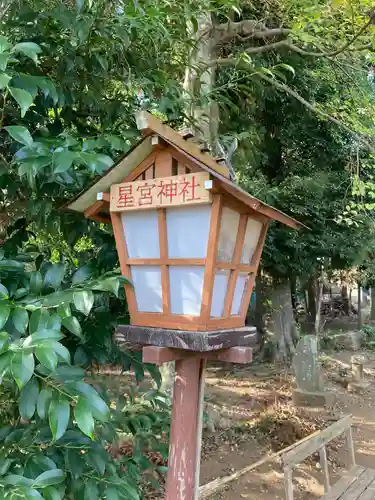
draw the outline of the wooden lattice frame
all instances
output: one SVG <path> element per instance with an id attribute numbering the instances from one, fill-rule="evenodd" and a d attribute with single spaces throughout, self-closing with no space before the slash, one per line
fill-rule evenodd
<path id="1" fill-rule="evenodd" d="M 257 214 L 248 212 L 241 214 L 233 257 L 231 262 L 225 262 L 217 261 L 218 246 L 222 208 L 227 205 L 224 195 L 218 194 L 213 196 L 207 255 L 205 259 L 173 259 L 168 257 L 166 208 L 158 208 L 158 222 L 160 249 L 160 258 L 146 259 L 129 259 L 126 244 L 126 238 L 121 220 L 121 213 L 111 213 L 112 222 L 122 273 L 127 278 L 132 282 L 131 266 L 157 266 L 161 269 L 162 299 L 163 313 L 152 313 L 138 312 L 134 288 L 130 285 L 125 286 L 131 320 L 131 324 L 136 325 L 161 327 L 173 329 L 198 330 L 214 330 L 220 328 L 243 327 L 247 310 L 250 300 L 267 230 L 267 222 L 260 218 L 263 225 L 260 237 L 250 265 L 240 263 L 248 218 L 258 219 Z M 201 312 L 199 316 L 178 315 L 171 313 L 169 277 L 169 266 L 205 266 Z M 216 269 L 228 269 L 230 273 L 224 307 L 224 316 L 219 318 L 210 316 L 215 275 Z M 240 314 L 236 316 L 231 316 L 231 311 L 237 277 L 240 272 L 245 272 L 249 274 L 241 305 Z"/>

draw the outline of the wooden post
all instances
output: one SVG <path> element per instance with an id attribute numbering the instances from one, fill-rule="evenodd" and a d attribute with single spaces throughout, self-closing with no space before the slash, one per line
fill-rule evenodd
<path id="1" fill-rule="evenodd" d="M 200 469 L 201 459 L 201 446 L 202 440 L 203 422 L 204 402 L 205 382 L 206 360 L 202 358 L 200 364 L 199 384 L 198 403 L 198 412 L 197 416 L 198 420 L 197 431 L 197 439 L 196 462 L 195 487 L 194 496 L 194 500 L 199 500 Z"/>
<path id="2" fill-rule="evenodd" d="M 197 483 L 199 474 L 197 472 L 197 450 L 200 446 L 199 441 L 201 428 L 199 423 L 201 407 L 200 400 L 202 396 L 202 379 L 204 375 L 201 357 L 187 357 L 176 361 L 176 369 L 174 390 L 171 428 L 168 471 L 166 493 L 166 500 L 194 500 L 199 486 Z"/>

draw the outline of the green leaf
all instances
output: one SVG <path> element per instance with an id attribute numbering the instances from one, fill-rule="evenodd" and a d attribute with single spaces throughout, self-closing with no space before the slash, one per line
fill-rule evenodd
<path id="1" fill-rule="evenodd" d="M 97 484 L 93 479 L 89 479 L 86 484 L 85 486 L 84 495 L 84 500 L 98 500 L 99 498 L 99 492 Z"/>
<path id="2" fill-rule="evenodd" d="M 0 333 L 0 350 L 2 349 L 9 339 L 9 334 L 7 332 L 3 331 L 1 332 Z M 0 375 L 1 377 L 1 373 Z"/>
<path id="3" fill-rule="evenodd" d="M 79 381 L 74 383 L 70 384 L 78 393 L 83 395 L 86 399 L 88 405 L 91 407 L 93 415 L 95 418 L 103 422 L 107 421 L 109 416 L 109 409 L 107 405 L 95 390 L 94 388 L 84 382 Z"/>
<path id="4" fill-rule="evenodd" d="M 61 496 L 59 492 L 56 488 L 50 487 L 48 487 L 43 490 L 43 496 L 45 500 L 61 500 Z"/>
<path id="5" fill-rule="evenodd" d="M 106 500 L 120 500 L 120 497 L 117 488 L 114 486 L 108 486 L 105 490 L 105 492 Z"/>
<path id="6" fill-rule="evenodd" d="M 54 371 L 57 365 L 58 361 L 58 359 L 57 355 L 52 347 L 46 346 L 36 347 L 35 355 L 40 362 L 42 364 L 47 368 L 52 371 Z"/>
<path id="7" fill-rule="evenodd" d="M 7 126 L 6 129 L 10 136 L 15 140 L 20 143 L 25 145 L 26 146 L 31 147 L 33 143 L 33 139 L 30 133 L 26 127 L 20 126 Z"/>
<path id="8" fill-rule="evenodd" d="M 47 329 L 47 324 L 49 317 L 49 313 L 47 310 L 43 309 L 38 309 L 34 311 L 33 311 L 30 317 L 29 325 L 29 329 L 30 333 L 34 333 L 39 330 L 42 330 Z"/>
<path id="9" fill-rule="evenodd" d="M 23 342 L 23 347 L 31 347 L 42 346 L 49 343 L 48 341 L 57 341 L 61 340 L 64 336 L 62 335 L 60 331 L 43 329 L 36 332 L 32 334 L 25 338 Z"/>
<path id="10" fill-rule="evenodd" d="M 114 293 L 117 297 L 118 295 L 119 286 L 120 282 L 118 277 L 110 277 L 112 278 L 108 278 L 101 280 L 96 284 L 93 287 L 94 290 L 99 290 L 108 291 Z"/>
<path id="11" fill-rule="evenodd" d="M 55 105 L 58 101 L 58 96 L 55 85 L 54 86 L 53 82 L 45 78 L 40 78 L 38 81 L 38 85 L 39 87 L 42 91 L 45 97 L 45 98 L 50 97 Z"/>
<path id="12" fill-rule="evenodd" d="M 111 148 L 116 150 L 123 151 L 127 149 L 127 146 L 124 140 L 120 137 L 112 135 L 105 135 L 105 139 L 109 142 Z"/>
<path id="13" fill-rule="evenodd" d="M 12 271 L 16 272 L 19 271 L 24 270 L 24 264 L 20 262 L 13 260 L 3 259 L 5 260 L 0 260 L 0 270 L 7 271 Z"/>
<path id="14" fill-rule="evenodd" d="M 80 153 L 80 157 L 87 166 L 93 171 L 99 174 L 104 173 L 107 169 L 113 165 L 113 160 L 108 156 L 103 154 L 89 153 L 84 152 Z"/>
<path id="15" fill-rule="evenodd" d="M 13 354 L 9 351 L 0 355 L 0 377 L 3 377 L 5 373 L 9 370 L 11 366 L 11 362 L 13 358 Z"/>
<path id="16" fill-rule="evenodd" d="M 0 53 L 1 53 L 9 49 L 11 46 L 10 41 L 9 43 L 8 38 L 3 35 L 0 35 Z"/>
<path id="17" fill-rule="evenodd" d="M 65 362 L 70 365 L 71 363 L 71 356 L 69 351 L 65 346 L 58 342 L 52 342 L 51 345 L 57 355 Z"/>
<path id="18" fill-rule="evenodd" d="M 84 398 L 80 398 L 77 404 L 74 408 L 74 415 L 77 425 L 83 433 L 93 439 L 94 423 L 94 419 L 90 410 L 90 408 L 87 404 L 86 400 Z"/>
<path id="19" fill-rule="evenodd" d="M 59 288 L 64 277 L 65 273 L 65 265 L 61 263 L 57 264 L 52 264 L 48 270 L 47 271 L 44 278 L 44 285 L 46 286 L 50 286 L 55 289 Z"/>
<path id="20" fill-rule="evenodd" d="M 9 87 L 9 91 L 10 93 L 17 102 L 19 105 L 21 109 L 21 117 L 23 118 L 25 115 L 27 111 L 33 103 L 33 98 L 31 94 L 25 90 L 12 87 Z"/>
<path id="21" fill-rule="evenodd" d="M 68 171 L 71 167 L 73 163 L 73 162 L 77 156 L 77 153 L 70 151 L 62 151 L 60 152 L 55 152 L 53 155 L 53 169 L 55 174 L 64 172 Z"/>
<path id="22" fill-rule="evenodd" d="M 57 313 L 53 312 L 53 313 L 49 315 L 46 326 L 47 329 L 56 330 L 60 330 L 61 328 L 61 319 L 59 315 Z"/>
<path id="23" fill-rule="evenodd" d="M 38 59 L 37 55 L 41 53 L 42 51 L 41 47 L 35 43 L 31 42 L 23 42 L 17 44 L 13 47 L 12 51 L 16 53 L 22 53 L 31 59 L 36 63 L 37 63 Z"/>
<path id="24" fill-rule="evenodd" d="M 13 462 L 13 460 L 3 457 L 1 457 L 0 460 L 0 476 L 2 476 L 7 473 L 9 469 Z"/>
<path id="25" fill-rule="evenodd" d="M 9 292 L 7 288 L 4 285 L 0 284 L 0 299 L 8 299 L 9 297 Z"/>
<path id="26" fill-rule="evenodd" d="M 74 479 L 76 484 L 77 479 L 80 478 L 83 472 L 86 465 L 86 460 L 84 461 L 82 460 L 82 456 L 79 452 L 79 450 L 75 449 L 68 448 L 66 453 L 65 458 L 67 462 L 67 468 L 72 475 Z"/>
<path id="27" fill-rule="evenodd" d="M 78 11 L 81 11 L 83 8 L 85 4 L 85 0 L 76 0 L 76 6 Z"/>
<path id="28" fill-rule="evenodd" d="M 19 288 L 14 294 L 14 299 L 17 300 L 22 298 L 28 295 L 28 290 L 25 288 Z M 25 307 L 27 307 L 26 305 Z"/>
<path id="29" fill-rule="evenodd" d="M 64 481 L 65 477 L 64 471 L 60 469 L 53 469 L 46 471 L 39 475 L 34 481 L 34 486 L 38 488 L 44 488 L 49 486 L 53 486 L 59 484 Z"/>
<path id="30" fill-rule="evenodd" d="M 49 388 L 45 388 L 40 391 L 37 401 L 37 413 L 41 419 L 43 419 L 47 416 L 50 403 L 51 403 L 52 397 L 52 390 Z"/>
<path id="31" fill-rule="evenodd" d="M 75 272 L 72 278 L 72 283 L 75 284 L 80 284 L 87 280 L 91 275 L 91 271 L 89 267 L 87 266 L 83 266 Z"/>
<path id="32" fill-rule="evenodd" d="M 60 439 L 64 434 L 66 430 L 69 423 L 70 413 L 70 408 L 69 401 L 61 398 L 57 400 L 52 400 L 49 409 L 49 423 L 54 440 Z"/>
<path id="33" fill-rule="evenodd" d="M 42 289 L 43 285 L 43 279 L 41 273 L 38 271 L 31 273 L 30 280 L 30 289 L 31 293 L 38 295 Z"/>
<path id="34" fill-rule="evenodd" d="M 35 412 L 38 398 L 39 394 L 39 386 L 38 382 L 36 378 L 33 378 L 22 388 L 20 396 L 20 403 L 19 408 L 21 417 L 27 421 L 31 420 Z"/>
<path id="35" fill-rule="evenodd" d="M 7 67 L 7 65 L 9 61 L 9 53 L 0 53 L 0 71 L 5 71 Z"/>
<path id="36" fill-rule="evenodd" d="M 67 303 L 65 303 L 58 306 L 57 311 L 61 319 L 62 318 L 63 318 L 71 316 L 71 312 L 70 305 Z"/>
<path id="37" fill-rule="evenodd" d="M 23 333 L 26 331 L 29 320 L 28 312 L 23 308 L 15 308 L 12 312 L 11 317 L 12 321 L 18 332 Z"/>
<path id="38" fill-rule="evenodd" d="M 147 363 L 145 363 L 145 367 L 157 385 L 158 388 L 160 388 L 162 381 L 162 379 L 160 371 L 158 366 L 153 364 Z"/>
<path id="39" fill-rule="evenodd" d="M 291 66 L 287 64 L 283 63 L 279 64 L 278 64 L 273 68 L 278 68 L 285 69 L 285 70 L 290 72 L 294 77 L 295 75 L 295 69 Z"/>
<path id="40" fill-rule="evenodd" d="M 62 325 L 72 333 L 79 338 L 83 340 L 82 330 L 80 324 L 75 316 L 71 316 L 70 317 L 66 317 L 62 319 Z"/>
<path id="41" fill-rule="evenodd" d="M 54 378 L 64 381 L 70 381 L 81 380 L 84 378 L 85 374 L 85 370 L 81 368 L 76 366 L 64 365 L 60 365 L 52 374 Z"/>
<path id="42" fill-rule="evenodd" d="M 2 302 L 4 303 L 0 303 L 0 329 L 3 328 L 7 321 L 10 314 L 11 309 L 9 304 Z"/>
<path id="43" fill-rule="evenodd" d="M 74 363 L 78 365 L 85 365 L 89 363 L 89 357 L 88 355 L 82 347 L 78 347 L 74 354 Z"/>
<path id="44" fill-rule="evenodd" d="M 93 449 L 95 450 L 89 452 L 87 456 L 88 460 L 89 463 L 94 466 L 97 472 L 102 476 L 104 476 L 107 463 L 108 463 L 108 459 L 107 452 L 103 453 L 97 449 Z"/>
<path id="45" fill-rule="evenodd" d="M 41 494 L 36 489 L 32 488 L 24 488 L 22 492 L 22 497 L 20 498 L 26 498 L 27 500 L 35 498 L 41 499 L 43 500 L 43 498 Z"/>
<path id="46" fill-rule="evenodd" d="M 74 304 L 78 311 L 79 311 L 88 316 L 91 310 L 94 303 L 94 295 L 92 291 L 90 290 L 84 290 L 76 292 L 75 292 L 73 296 Z"/>
<path id="47" fill-rule="evenodd" d="M 27 354 L 19 352 L 15 352 L 13 356 L 11 363 L 11 368 L 12 374 L 19 388 L 22 389 L 25 385 L 31 378 L 34 372 L 35 365 L 34 358 L 33 354 Z"/>
<path id="48" fill-rule="evenodd" d="M 43 305 L 47 307 L 53 306 L 57 306 L 63 304 L 68 304 L 73 298 L 73 291 L 71 290 L 67 290 L 63 291 L 58 291 L 50 294 L 46 296 L 43 302 Z"/>
<path id="49" fill-rule="evenodd" d="M 0 74 L 0 89 L 4 89 L 8 84 L 12 77 L 4 73 L 2 74 Z"/>
<path id="50" fill-rule="evenodd" d="M 2 479 L 2 483 L 7 485 L 16 486 L 32 486 L 33 482 L 33 480 L 19 475 L 13 474 L 9 474 L 11 475 L 6 476 Z"/>

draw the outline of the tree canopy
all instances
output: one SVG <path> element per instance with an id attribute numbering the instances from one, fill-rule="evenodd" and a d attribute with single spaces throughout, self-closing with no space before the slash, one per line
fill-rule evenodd
<path id="1" fill-rule="evenodd" d="M 283 0 L 257 1 L 213 0 L 174 2 L 167 0 L 108 1 L 102 0 L 1 1 L 0 8 L 0 354 L 1 396 L 7 425 L 0 428 L 0 487 L 5 498 L 141 498 L 140 471 L 151 466 L 142 453 L 142 445 L 168 430 L 164 399 L 157 389 L 143 396 L 142 404 L 120 397 L 114 404 L 99 387 L 86 383 L 84 370 L 95 362 L 117 362 L 127 371 L 132 365 L 139 381 L 147 369 L 159 384 L 161 376 L 153 366 L 141 364 L 139 352 L 121 353 L 112 341 L 112 331 L 118 321 L 128 322 L 126 306 L 111 229 L 63 211 L 64 204 L 96 177 L 101 175 L 132 146 L 137 136 L 133 113 L 144 107 L 178 127 L 187 123 L 195 127 L 202 140 L 233 164 L 236 179 L 245 189 L 305 223 L 311 229 L 297 233 L 276 225 L 271 227 L 261 268 L 276 281 L 299 279 L 302 284 L 318 279 L 322 264 L 327 272 L 352 268 L 369 269 L 374 247 L 374 190 L 373 164 L 374 134 L 373 42 L 375 15 L 371 2 L 361 0 L 309 1 Z M 119 428 L 136 437 L 135 455 L 119 464 L 105 449 Z"/>

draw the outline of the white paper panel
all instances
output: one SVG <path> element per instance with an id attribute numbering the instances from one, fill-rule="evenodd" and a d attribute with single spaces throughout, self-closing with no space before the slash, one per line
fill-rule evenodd
<path id="1" fill-rule="evenodd" d="M 131 266 L 132 280 L 135 290 L 136 299 L 139 312 L 162 312 L 162 296 L 161 273 L 159 266 Z"/>
<path id="2" fill-rule="evenodd" d="M 200 316 L 204 276 L 204 267 L 188 266 L 175 266 L 177 267 L 169 266 L 171 310 L 172 314 L 180 314 L 196 316 Z"/>
<path id="3" fill-rule="evenodd" d="M 167 224 L 168 254 L 169 258 L 206 258 L 210 223 L 211 205 L 200 205 L 196 206 L 190 205 L 183 207 L 167 208 L 166 213 Z"/>
<path id="4" fill-rule="evenodd" d="M 158 217 L 157 210 L 145 210 L 143 211 L 130 211 L 122 214 L 121 217 L 125 235 L 129 258 L 160 258 L 158 225 Z"/>
<path id="5" fill-rule="evenodd" d="M 262 223 L 256 220 L 249 218 L 247 224 L 245 236 L 244 245 L 241 258 L 241 263 L 246 264 L 250 264 L 259 239 L 262 228 Z"/>
<path id="6" fill-rule="evenodd" d="M 235 288 L 231 311 L 231 315 L 239 315 L 240 313 L 240 309 L 245 288 L 246 284 L 248 280 L 248 274 L 240 273 L 238 276 Z"/>
<path id="7" fill-rule="evenodd" d="M 213 294 L 211 307 L 211 311 L 210 313 L 211 317 L 222 317 L 224 313 L 224 304 L 226 295 L 229 276 L 229 271 L 225 270 L 218 270 L 215 275 L 214 284 Z"/>
<path id="8" fill-rule="evenodd" d="M 235 244 L 236 241 L 240 215 L 239 213 L 227 207 L 223 207 L 220 232 L 218 254 L 218 261 L 224 261 L 228 262 L 232 261 Z"/>

